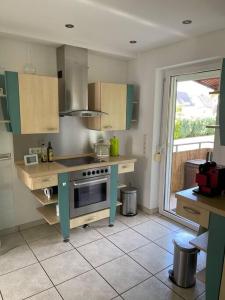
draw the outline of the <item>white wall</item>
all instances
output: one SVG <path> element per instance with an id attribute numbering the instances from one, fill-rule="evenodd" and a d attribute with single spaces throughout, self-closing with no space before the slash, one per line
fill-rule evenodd
<path id="1" fill-rule="evenodd" d="M 158 207 L 159 175 L 159 163 L 154 161 L 153 156 L 159 143 L 159 135 L 161 124 L 160 116 L 162 100 L 160 94 L 160 90 L 163 86 L 159 86 L 159 69 L 184 64 L 221 57 L 225 57 L 225 30 L 186 40 L 166 47 L 158 48 L 138 55 L 137 60 L 130 62 L 128 68 L 128 81 L 135 82 L 140 85 L 140 111 L 138 128 L 128 133 L 130 139 L 133 146 L 133 153 L 141 158 L 137 164 L 137 171 L 135 175 L 132 179 L 136 184 L 141 192 L 141 200 L 143 205 L 150 209 Z M 144 134 L 147 134 L 147 154 L 143 155 Z M 224 157 L 225 152 L 223 147 L 217 148 L 217 156 Z"/>
<path id="2" fill-rule="evenodd" d="M 40 215 L 36 211 L 38 203 L 31 194 L 29 190 L 19 180 L 12 160 L 12 164 L 0 168 L 1 175 L 0 178 L 4 185 L 0 185 L 0 222 L 0 230 L 6 228 L 40 219 Z M 31 53 L 31 61 L 36 68 L 36 73 L 45 75 L 56 76 L 57 72 L 56 65 L 56 50 L 54 46 L 43 45 L 36 43 L 25 42 L 19 39 L 10 39 L 0 37 L 0 68 L 3 70 L 10 70 L 23 72 L 24 64 L 30 61 L 30 57 L 29 53 Z M 74 154 L 83 152 L 88 150 L 89 144 L 89 140 L 95 140 L 97 132 L 91 131 L 84 128 L 79 118 L 62 118 L 60 121 L 60 134 L 50 135 L 47 138 L 53 141 L 56 154 Z M 127 70 L 128 64 L 126 60 L 91 52 L 88 53 L 89 76 L 89 82 L 100 80 L 114 82 L 126 82 L 127 78 Z M 24 154 L 28 152 L 28 147 L 33 146 L 40 145 L 41 141 L 46 138 L 46 135 L 22 135 L 14 136 L 14 150 L 13 147 L 13 134 L 7 133 L 1 126 L 0 131 L 0 153 L 5 152 L 16 152 L 16 159 L 22 159 Z M 13 195 L 9 193 L 13 188 Z M 7 181 L 7 194 L 5 187 Z M 2 147 L 7 144 L 7 147 Z"/>

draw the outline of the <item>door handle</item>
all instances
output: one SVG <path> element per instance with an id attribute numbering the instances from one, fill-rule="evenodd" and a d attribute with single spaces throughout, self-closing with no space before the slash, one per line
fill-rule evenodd
<path id="1" fill-rule="evenodd" d="M 91 184 L 99 183 L 103 183 L 108 181 L 108 178 L 102 178 L 100 179 L 92 180 L 85 182 L 76 183 L 75 181 L 73 185 L 76 187 L 87 186 Z"/>
<path id="2" fill-rule="evenodd" d="M 10 160 L 11 158 L 11 153 L 3 153 L 5 154 L 0 154 L 0 161 L 6 160 Z"/>

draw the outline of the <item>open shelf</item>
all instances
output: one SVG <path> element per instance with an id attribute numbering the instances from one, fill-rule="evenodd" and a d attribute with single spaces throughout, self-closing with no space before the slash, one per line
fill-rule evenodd
<path id="1" fill-rule="evenodd" d="M 6 124 L 10 123 L 10 120 L 0 120 L 0 124 Z"/>
<path id="2" fill-rule="evenodd" d="M 59 223 L 59 217 L 57 217 L 56 212 L 56 205 L 54 204 L 50 204 L 52 205 L 49 205 L 37 208 L 38 211 L 47 222 L 49 225 L 53 225 Z"/>
<path id="3" fill-rule="evenodd" d="M 49 199 L 46 197 L 43 190 L 34 190 L 36 191 L 32 191 L 32 193 L 41 204 L 45 206 L 45 205 L 54 204 L 52 203 L 57 203 L 58 201 L 58 196 L 57 194 L 53 194 L 51 198 Z"/>
<path id="4" fill-rule="evenodd" d="M 216 90 L 218 91 L 209 92 L 210 95 L 213 95 L 218 94 L 216 95 L 220 94 L 220 91 Z"/>
<path id="5" fill-rule="evenodd" d="M 191 242 L 189 243 L 193 245 L 200 250 L 205 251 L 203 252 L 207 252 L 208 244 L 208 232 L 206 232 L 198 236 L 194 239 L 190 241 Z"/>
<path id="6" fill-rule="evenodd" d="M 206 128 L 213 128 L 216 129 L 221 127 L 218 125 L 206 125 Z"/>
<path id="7" fill-rule="evenodd" d="M 127 185 L 125 184 L 119 183 L 118 185 L 118 189 L 121 189 L 127 187 Z"/>

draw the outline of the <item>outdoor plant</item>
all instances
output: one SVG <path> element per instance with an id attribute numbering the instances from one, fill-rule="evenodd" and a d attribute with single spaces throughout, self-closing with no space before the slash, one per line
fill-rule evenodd
<path id="1" fill-rule="evenodd" d="M 207 125 L 214 125 L 215 123 L 215 119 L 213 118 L 205 118 L 201 119 L 176 119 L 175 121 L 174 134 L 174 139 L 178 139 L 192 137 L 202 136 L 213 135 L 214 133 L 214 129 L 212 128 L 206 128 Z"/>

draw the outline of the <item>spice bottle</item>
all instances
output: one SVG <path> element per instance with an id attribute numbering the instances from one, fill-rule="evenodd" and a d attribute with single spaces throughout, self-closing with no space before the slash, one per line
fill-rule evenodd
<path id="1" fill-rule="evenodd" d="M 48 142 L 48 146 L 47 151 L 48 162 L 53 162 L 53 149 L 51 145 L 51 142 Z"/>
<path id="2" fill-rule="evenodd" d="M 46 149 L 44 142 L 41 146 L 41 162 L 47 162 L 47 147 Z"/>

